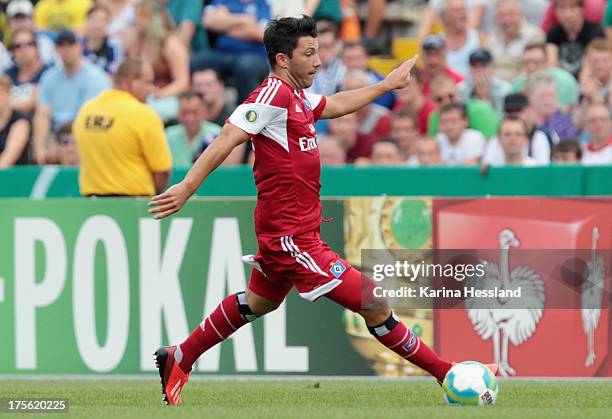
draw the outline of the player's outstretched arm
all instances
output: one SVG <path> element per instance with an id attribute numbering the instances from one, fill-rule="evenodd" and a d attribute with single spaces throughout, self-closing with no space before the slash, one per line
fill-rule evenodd
<path id="1" fill-rule="evenodd" d="M 236 146 L 249 140 L 249 135 L 241 129 L 227 122 L 223 128 L 218 138 L 213 141 L 196 161 L 183 180 L 183 181 L 170 187 L 168 190 L 152 198 L 148 205 L 150 206 L 149 213 L 155 214 L 154 219 L 162 219 L 179 211 L 200 186 L 203 182 L 227 157 Z"/>
<path id="2" fill-rule="evenodd" d="M 379 97 L 395 89 L 401 89 L 407 86 L 410 82 L 411 71 L 414 66 L 418 56 L 415 56 L 404 62 L 396 68 L 383 80 L 375 84 L 354 90 L 340 92 L 328 97 L 321 118 L 324 119 L 336 118 L 356 111 L 371 103 Z"/>

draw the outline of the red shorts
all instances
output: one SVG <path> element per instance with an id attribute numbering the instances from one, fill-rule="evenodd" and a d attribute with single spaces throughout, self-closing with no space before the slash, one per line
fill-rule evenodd
<path id="1" fill-rule="evenodd" d="M 341 284 L 343 279 L 352 267 L 328 246 L 320 237 L 318 230 L 309 232 L 293 236 L 277 237 L 258 237 L 259 250 L 255 256 L 249 255 L 243 257 L 243 261 L 254 266 L 248 288 L 261 297 L 281 303 L 294 285 L 300 296 L 312 302 Z"/>

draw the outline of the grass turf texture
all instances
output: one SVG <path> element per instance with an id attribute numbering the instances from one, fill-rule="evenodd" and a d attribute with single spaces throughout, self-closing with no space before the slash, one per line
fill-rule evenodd
<path id="1" fill-rule="evenodd" d="M 443 400 L 442 390 L 436 383 L 427 381 L 378 380 L 358 381 L 340 379 L 336 381 L 197 381 L 188 383 L 183 393 L 184 404 L 178 408 L 162 405 L 158 382 L 152 381 L 4 381 L 0 383 L 0 398 L 32 398 L 59 397 L 69 399 L 70 414 L 51 414 L 52 418 L 164 418 L 308 418 L 386 418 L 521 418 L 612 418 L 612 381 L 501 381 L 499 397 L 495 406 L 482 408 L 447 406 Z M 47 417 L 40 414 L 0 414 L 0 417 Z"/>

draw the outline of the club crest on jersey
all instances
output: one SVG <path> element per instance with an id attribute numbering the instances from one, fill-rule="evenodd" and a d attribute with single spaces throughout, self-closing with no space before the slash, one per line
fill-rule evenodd
<path id="1" fill-rule="evenodd" d="M 338 260 L 331 266 L 330 271 L 332 274 L 336 279 L 340 277 L 346 270 L 346 268 L 343 263 L 339 260 Z"/>
<path id="2" fill-rule="evenodd" d="M 258 116 L 256 111 L 251 109 L 246 111 L 243 116 L 246 121 L 252 123 L 253 123 L 257 120 Z"/>
<path id="3" fill-rule="evenodd" d="M 312 110 L 312 106 L 310 102 L 305 98 L 303 99 L 302 100 L 302 101 L 307 110 Z"/>

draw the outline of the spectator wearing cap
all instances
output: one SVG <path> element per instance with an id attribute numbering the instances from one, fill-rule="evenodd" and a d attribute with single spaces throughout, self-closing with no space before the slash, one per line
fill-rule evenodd
<path id="1" fill-rule="evenodd" d="M 494 67 L 496 76 L 502 79 L 510 82 L 519 75 L 522 57 L 525 47 L 530 43 L 545 43 L 545 35 L 541 29 L 527 21 L 524 17 L 520 2 L 517 0 L 498 0 L 495 6 L 495 18 L 496 24 L 486 43 L 486 47 L 493 55 Z"/>
<path id="2" fill-rule="evenodd" d="M 539 165 L 537 161 L 526 155 L 523 152 L 529 140 L 527 127 L 523 120 L 519 118 L 504 118 L 501 123 L 498 135 L 499 143 L 503 151 L 504 158 L 502 165 L 531 166 L 535 166 Z"/>
<path id="3" fill-rule="evenodd" d="M 550 163 L 552 147 L 559 142 L 559 138 L 555 133 L 550 131 L 543 127 L 538 127 L 534 110 L 529 105 L 528 99 L 523 93 L 509 94 L 504 101 L 504 110 L 506 118 L 515 119 L 520 118 L 526 126 L 528 133 L 528 142 L 524 147 L 522 151 L 524 156 L 529 157 L 539 164 L 544 165 Z M 483 164 L 494 165 L 502 165 L 504 160 L 504 152 L 497 136 L 490 139 L 487 144 L 483 158 Z"/>
<path id="4" fill-rule="evenodd" d="M 480 46 L 481 41 L 477 30 L 468 28 L 467 15 L 466 0 L 446 0 L 440 3 L 440 9 L 438 10 L 444 29 L 444 36 L 447 50 L 446 59 L 446 64 L 460 74 L 464 78 L 468 77 L 469 72 L 468 65 L 468 59 L 470 54 Z"/>
<path id="5" fill-rule="evenodd" d="M 581 92 L 584 100 L 594 103 L 607 103 L 612 106 L 611 98 L 612 88 L 612 40 L 601 39 L 599 38 L 592 41 L 587 48 L 585 63 L 581 72 L 580 79 Z"/>
<path id="6" fill-rule="evenodd" d="M 368 62 L 368 53 L 366 47 L 362 43 L 356 42 L 346 42 L 344 45 L 341 56 L 342 62 L 347 71 L 361 71 L 366 73 L 368 78 L 368 84 L 374 84 L 384 79 L 384 76 L 370 68 Z M 396 97 L 394 92 L 389 92 L 376 99 L 373 103 L 383 106 L 389 110 L 393 108 L 396 101 Z"/>
<path id="7" fill-rule="evenodd" d="M 468 127 L 482 133 L 486 138 L 490 138 L 496 134 L 499 126 L 499 118 L 497 114 L 490 104 L 479 99 L 473 98 L 469 98 L 464 104 L 466 108 Z M 454 82 L 449 78 L 445 76 L 439 76 L 432 81 L 431 89 L 433 98 L 439 108 L 450 103 L 461 104 L 458 89 Z M 428 125 L 428 134 L 434 136 L 440 131 L 440 111 L 435 111 L 430 114 Z"/>
<path id="8" fill-rule="evenodd" d="M 87 12 L 92 4 L 92 0 L 39 0 L 34 9 L 34 21 L 37 28 L 46 30 L 57 33 L 63 30 L 69 30 L 79 35 L 83 34 Z"/>
<path id="9" fill-rule="evenodd" d="M 36 105 L 38 94 L 38 86 L 43 73 L 50 68 L 41 62 L 38 52 L 36 39 L 33 31 L 29 29 L 18 29 L 12 33 L 11 40 L 11 49 L 14 65 L 6 71 L 6 75 L 10 77 L 13 86 L 11 90 L 11 102 L 14 109 L 29 116 L 32 114 Z"/>
<path id="10" fill-rule="evenodd" d="M 582 12 L 583 0 L 553 0 L 555 14 L 560 24 L 552 28 L 547 34 L 547 40 L 549 52 L 548 57 L 549 61 L 552 66 L 558 66 L 578 77 L 581 69 L 583 55 L 588 44 L 595 38 L 605 38 L 605 33 L 600 23 L 592 23 L 585 20 Z"/>
<path id="11" fill-rule="evenodd" d="M 330 23 L 318 23 L 318 30 L 319 56 L 321 64 L 316 73 L 312 84 L 308 91 L 325 96 L 330 96 L 336 92 L 344 77 L 347 70 L 342 61 L 338 56 L 339 47 L 340 47 L 337 37 L 337 27 Z"/>
<path id="12" fill-rule="evenodd" d="M 10 29 L 13 33 L 21 29 L 29 30 L 34 33 L 39 57 L 41 62 L 45 65 L 51 65 L 59 61 L 55 49 L 55 44 L 49 35 L 44 32 L 35 31 L 32 17 L 33 13 L 33 8 L 32 3 L 28 0 L 12 0 L 7 6 L 6 12 Z"/>
<path id="13" fill-rule="evenodd" d="M 30 124 L 28 118 L 24 115 L 12 109 L 10 100 L 11 82 L 7 76 L 3 75 L 0 78 L 0 169 L 7 168 L 17 164 L 28 164 L 28 142 L 30 130 Z"/>
<path id="14" fill-rule="evenodd" d="M 579 142 L 575 140 L 566 140 L 561 142 L 553 147 L 553 162 L 559 164 L 578 164 L 581 162 L 583 151 L 582 153 L 582 148 Z"/>
<path id="15" fill-rule="evenodd" d="M 110 10 L 103 6 L 93 6 L 87 13 L 85 31 L 85 35 L 82 41 L 83 47 L 83 54 L 89 61 L 97 65 L 109 74 L 114 74 L 117 68 L 124 59 L 124 54 L 123 45 L 118 40 L 109 38 L 107 30 L 110 23 L 111 15 Z"/>
<path id="16" fill-rule="evenodd" d="M 188 91 L 179 96 L 179 111 L 177 119 L 179 124 L 167 128 L 165 132 L 172 156 L 173 164 L 176 167 L 190 167 L 199 156 L 218 136 L 221 131 L 221 126 L 205 120 L 205 116 L 203 98 L 199 93 L 192 91 Z M 230 155 L 223 163 L 223 165 L 240 164 L 244 155 L 246 145 L 244 143 L 234 149 Z"/>
<path id="17" fill-rule="evenodd" d="M 500 116 L 503 115 L 503 108 L 504 98 L 511 92 L 512 88 L 510 83 L 495 76 L 494 73 L 493 58 L 490 52 L 485 49 L 478 49 L 469 56 L 470 76 L 458 85 L 461 101 L 465 102 L 470 98 L 477 98 L 490 104 L 497 112 Z"/>
<path id="18" fill-rule="evenodd" d="M 218 125 L 223 126 L 233 111 L 233 107 L 231 103 L 227 102 L 224 93 L 224 83 L 217 73 L 212 69 L 205 69 L 193 73 L 192 78 L 192 90 L 200 94 L 203 98 L 204 112 L 204 118 L 209 121 Z"/>
<path id="19" fill-rule="evenodd" d="M 588 142 L 585 147 L 583 153 L 582 163 L 586 165 L 608 165 L 612 164 L 612 127 L 610 110 L 606 105 L 594 103 L 587 106 L 585 110 L 585 132 L 588 137 Z"/>
<path id="20" fill-rule="evenodd" d="M 214 0 L 204 9 L 203 22 L 206 29 L 218 35 L 212 49 L 201 51 L 191 55 L 191 72 L 207 68 L 211 68 L 218 72 L 224 79 L 232 78 L 238 94 L 238 102 L 243 102 L 268 74 L 270 70 L 263 42 L 263 32 L 271 16 L 269 3 L 265 0 Z"/>
<path id="21" fill-rule="evenodd" d="M 544 72 L 533 74 L 528 80 L 526 86 L 526 93 L 530 105 L 534 110 L 537 124 L 547 129 L 556 133 L 558 137 L 562 139 L 571 138 L 577 138 L 579 133 L 574 123 L 570 117 L 560 109 L 557 99 L 555 83 L 554 79 Z"/>
<path id="22" fill-rule="evenodd" d="M 384 107 L 374 103 L 372 103 L 355 112 L 358 124 L 357 131 L 357 143 L 347 151 L 347 156 L 350 161 L 353 161 L 360 157 L 370 158 L 373 144 L 381 138 L 388 136 L 390 132 L 390 111 Z M 342 90 L 346 91 L 358 89 L 367 86 L 369 82 L 367 73 L 357 70 L 350 70 L 345 77 L 342 84 Z"/>
<path id="23" fill-rule="evenodd" d="M 423 67 L 422 77 L 423 76 L 422 90 L 426 97 L 431 97 L 430 82 L 435 78 L 442 75 L 447 76 L 456 84 L 464 80 L 463 76 L 451 68 L 446 63 L 446 44 L 443 36 L 439 35 L 429 35 L 424 38 L 421 44 Z"/>
<path id="24" fill-rule="evenodd" d="M 486 141 L 485 137 L 478 131 L 468 128 L 468 120 L 466 106 L 458 103 L 449 103 L 444 105 L 440 109 L 440 131 L 436 137 L 440 147 L 442 162 L 447 165 L 474 165 L 479 163 L 480 159 L 483 154 Z"/>
<path id="25" fill-rule="evenodd" d="M 528 77 L 537 72 L 544 71 L 555 80 L 558 101 L 561 108 L 567 110 L 577 103 L 579 96 L 579 86 L 574 76 L 565 70 L 557 67 L 551 67 L 548 65 L 546 44 L 528 44 L 525 49 L 522 58 L 522 70 L 521 75 L 516 78 L 513 83 L 513 92 L 517 93 L 523 91 Z"/>
<path id="26" fill-rule="evenodd" d="M 56 132 L 59 127 L 68 122 L 74 120 L 79 110 L 83 104 L 104 90 L 110 88 L 110 81 L 106 73 L 100 68 L 86 60 L 82 55 L 82 48 L 73 32 L 65 30 L 58 34 L 56 48 L 62 62 L 63 66 L 55 66 L 45 72 L 40 82 L 40 90 L 33 122 L 33 144 L 36 163 L 41 164 L 54 161 L 47 154 L 47 142 L 50 138 L 49 133 Z"/>
<path id="27" fill-rule="evenodd" d="M 429 97 L 423 95 L 423 77 L 421 72 L 417 67 L 412 70 L 411 82 L 406 87 L 396 91 L 397 100 L 394 112 L 400 112 L 404 109 L 408 110 L 416 117 L 418 133 L 425 134 L 428 130 L 428 123 L 429 115 L 436 109 L 436 103 Z"/>

